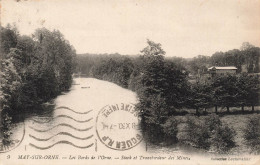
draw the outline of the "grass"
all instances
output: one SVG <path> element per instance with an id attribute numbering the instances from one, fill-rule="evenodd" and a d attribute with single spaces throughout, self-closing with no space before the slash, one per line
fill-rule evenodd
<path id="1" fill-rule="evenodd" d="M 237 154 L 250 153 L 250 148 L 247 148 L 249 147 L 245 145 L 245 142 L 243 138 L 244 130 L 246 127 L 247 122 L 249 118 L 253 116 L 258 116 L 260 119 L 260 114 L 247 114 L 243 115 L 241 114 L 239 115 L 229 115 L 221 117 L 221 120 L 225 123 L 234 128 L 237 134 L 235 138 L 236 146 L 236 147 L 231 150 L 232 155 L 233 154 Z"/>

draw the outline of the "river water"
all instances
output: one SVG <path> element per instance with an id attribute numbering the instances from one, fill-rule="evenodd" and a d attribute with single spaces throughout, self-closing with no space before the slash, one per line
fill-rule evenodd
<path id="1" fill-rule="evenodd" d="M 112 150 L 100 142 L 95 128 L 96 124 L 96 119 L 100 110 L 107 105 L 120 104 L 120 103 L 127 104 L 137 104 L 137 97 L 135 93 L 129 90 L 123 88 L 113 83 L 92 78 L 74 78 L 73 84 L 70 91 L 66 92 L 59 96 L 50 103 L 46 103 L 46 107 L 50 108 L 45 115 L 32 115 L 19 124 L 18 128 L 14 134 L 18 140 L 21 139 L 21 143 L 14 149 L 7 153 L 19 153 L 23 152 L 30 153 L 44 154 L 48 153 L 63 154 L 76 153 L 74 154 L 100 153 L 117 153 L 117 151 Z M 143 142 L 142 142 L 127 152 L 130 153 L 145 151 L 145 146 Z M 119 120 L 123 121 L 124 117 L 123 115 Z M 24 124 L 24 130 L 22 129 Z"/>

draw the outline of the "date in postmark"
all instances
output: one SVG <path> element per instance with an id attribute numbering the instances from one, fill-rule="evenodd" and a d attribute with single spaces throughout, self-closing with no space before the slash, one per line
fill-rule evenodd
<path id="1" fill-rule="evenodd" d="M 101 109 L 96 119 L 96 129 L 97 135 L 100 141 L 106 146 L 111 149 L 125 151 L 123 150 L 128 150 L 136 146 L 141 142 L 143 138 L 140 130 L 139 127 L 140 120 L 138 116 L 138 112 L 136 109 L 134 104 L 124 103 L 117 103 L 119 104 L 115 104 L 107 105 Z"/>

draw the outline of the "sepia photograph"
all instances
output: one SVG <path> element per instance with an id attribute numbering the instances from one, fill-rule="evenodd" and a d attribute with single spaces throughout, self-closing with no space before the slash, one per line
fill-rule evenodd
<path id="1" fill-rule="evenodd" d="M 260 163 L 260 0 L 122 0 L 0 0 L 0 165 L 59 164 L 65 165 L 78 164 L 109 164 L 113 165 L 124 164 L 207 165 L 211 164 L 232 165 L 256 165 Z"/>

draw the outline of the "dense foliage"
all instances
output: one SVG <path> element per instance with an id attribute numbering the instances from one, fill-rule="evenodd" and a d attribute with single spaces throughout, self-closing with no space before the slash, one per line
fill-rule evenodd
<path id="1" fill-rule="evenodd" d="M 197 148 L 201 148 L 207 150 L 210 148 L 210 135 L 209 130 L 206 124 L 205 125 L 205 121 L 201 121 L 196 118 L 197 117 L 192 116 L 188 116 L 187 118 L 186 116 L 186 120 L 184 124 L 185 124 L 182 132 L 179 134 L 178 138 L 181 143 L 189 145 Z"/>
<path id="2" fill-rule="evenodd" d="M 187 116 L 184 125 L 182 132 L 178 135 L 178 139 L 181 143 L 186 144 L 192 146 L 196 148 L 200 148 L 206 150 L 210 150 L 219 153 L 225 153 L 227 152 L 234 147 L 235 147 L 235 137 L 236 133 L 234 129 L 230 126 L 227 125 L 220 120 L 219 116 L 213 114 L 206 117 L 207 118 L 199 119 L 198 117 L 192 116 Z"/>
<path id="3" fill-rule="evenodd" d="M 0 88 L 1 94 L 0 102 L 2 128 L 2 132 L 8 137 L 7 128 L 10 121 L 15 122 L 14 117 L 22 113 L 31 113 L 35 106 L 48 101 L 52 99 L 62 92 L 67 90 L 71 87 L 74 61 L 74 58 L 76 54 L 74 49 L 58 30 L 50 31 L 46 29 L 38 29 L 32 37 L 26 36 L 21 36 L 16 30 L 9 27 L 5 28 L 1 26 L 1 47 L 0 51 L 1 69 L 1 84 Z"/>
<path id="4" fill-rule="evenodd" d="M 257 116 L 249 118 L 244 131 L 244 139 L 248 147 L 251 148 L 252 152 L 258 153 L 259 155 L 260 151 L 260 120 L 259 116 Z"/>
<path id="5" fill-rule="evenodd" d="M 184 68 L 179 68 L 173 63 L 165 60 L 164 57 L 165 52 L 162 50 L 161 45 L 148 40 L 148 46 L 141 51 L 143 53 L 142 57 L 143 61 L 143 66 L 140 75 L 140 83 L 141 88 L 137 90 L 137 92 L 139 99 L 139 103 L 136 107 L 140 110 L 140 114 L 142 118 L 142 122 L 141 124 L 144 136 L 150 137 L 146 140 L 153 142 L 160 142 L 165 140 L 166 135 L 163 131 L 163 126 L 170 115 L 174 113 L 175 109 L 183 106 L 185 102 L 185 95 L 188 88 L 186 78 L 187 74 Z"/>
<path id="6" fill-rule="evenodd" d="M 94 76 L 94 77 L 112 82 L 113 82 L 122 86 L 126 88 L 128 87 L 128 84 L 129 78 L 133 70 L 133 64 L 132 64 L 130 59 L 125 57 L 125 58 L 112 59 L 112 58 L 107 61 L 103 61 L 99 64 L 92 67 L 90 72 L 90 76 Z"/>

